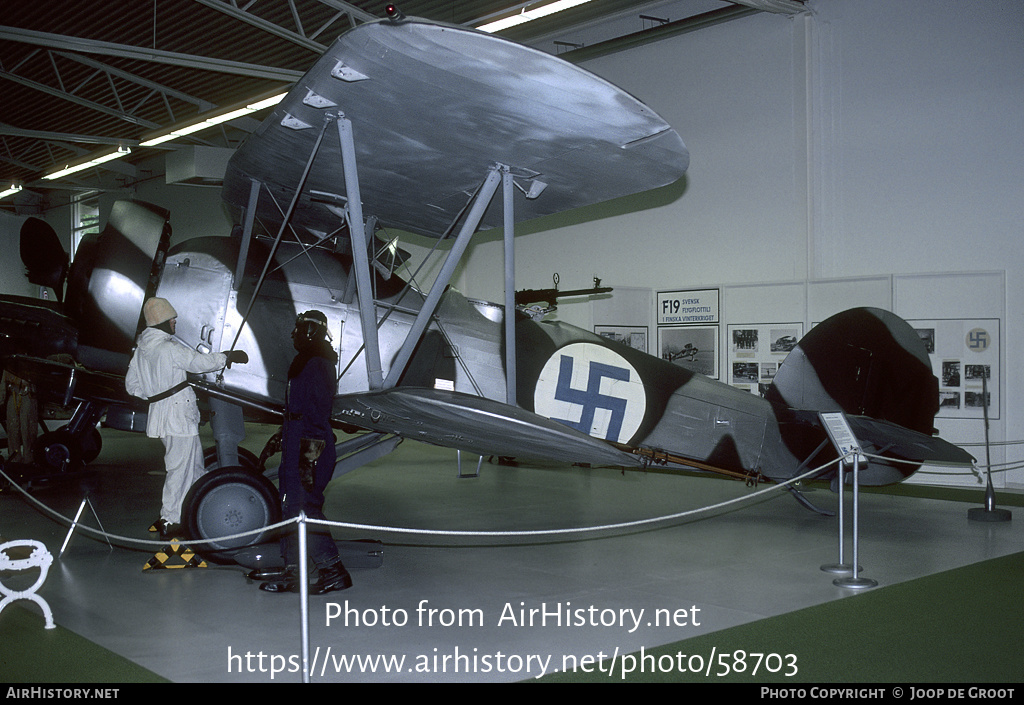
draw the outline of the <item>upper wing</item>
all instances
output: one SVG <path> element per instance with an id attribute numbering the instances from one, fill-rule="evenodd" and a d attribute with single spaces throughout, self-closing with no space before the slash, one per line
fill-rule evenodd
<path id="1" fill-rule="evenodd" d="M 283 210 L 290 201 L 328 113 L 343 114 L 353 125 L 364 214 L 377 217 L 383 225 L 435 237 L 442 237 L 495 162 L 510 167 L 524 191 L 537 182 L 547 185 L 539 197 L 530 200 L 517 189 L 516 219 L 524 220 L 663 186 L 678 180 L 688 167 L 689 155 L 677 133 L 647 106 L 606 81 L 556 57 L 476 30 L 412 20 L 399 23 L 385 21 L 363 24 L 340 37 L 233 156 L 225 178 L 224 199 L 238 209 L 247 204 L 251 178 L 268 186 Z M 345 195 L 338 132 L 330 126 L 310 173 L 305 191 Z M 339 220 L 317 203 L 303 202 L 297 224 L 311 230 L 332 231 Z M 500 206 L 485 216 L 484 226 L 501 226 Z M 280 220 L 278 206 L 260 209 L 261 219 Z"/>

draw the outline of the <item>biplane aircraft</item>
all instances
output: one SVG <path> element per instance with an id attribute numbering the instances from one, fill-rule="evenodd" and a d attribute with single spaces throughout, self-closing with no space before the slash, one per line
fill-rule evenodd
<path id="1" fill-rule="evenodd" d="M 168 213 L 144 203 L 118 202 L 103 233 L 85 239 L 72 265 L 62 315 L 75 324 L 75 366 L 24 354 L 12 361 L 67 403 L 81 403 L 67 429 L 42 441 L 49 462 L 81 461 L 100 415 L 112 426 L 142 430 L 145 406 L 126 398 L 122 383 L 146 297 L 158 294 L 179 310 L 176 337 L 199 350 L 245 349 L 251 362 L 192 382 L 210 405 L 217 449 L 208 456 L 212 470 L 192 488 L 183 519 L 194 538 L 231 550 L 217 539 L 276 521 L 277 493 L 256 460 L 238 449 L 246 418 L 279 419 L 292 350 L 288 333 L 299 310 L 324 311 L 339 358 L 333 419 L 341 435 L 336 475 L 380 458 L 406 438 L 478 454 L 641 468 L 653 464 L 710 471 L 753 481 L 783 481 L 834 457 L 817 413 L 844 410 L 866 452 L 879 456 L 860 472 L 862 484 L 899 483 L 923 462 L 972 463 L 969 454 L 932 434 L 938 387 L 922 344 L 908 324 L 886 310 L 854 308 L 813 328 L 790 353 L 762 398 L 562 322 L 533 319 L 517 309 L 511 252 L 516 224 L 525 220 L 667 185 L 683 177 L 690 156 L 679 135 L 646 105 L 593 74 L 548 54 L 466 28 L 398 16 L 357 26 L 338 39 L 231 158 L 222 193 L 237 222 L 232 236 L 189 239 L 169 250 Z M 468 299 L 449 285 L 475 231 L 503 227 L 507 260 L 504 303 Z M 450 241 L 433 284 L 422 290 L 395 270 L 405 257 L 382 228 Z"/>

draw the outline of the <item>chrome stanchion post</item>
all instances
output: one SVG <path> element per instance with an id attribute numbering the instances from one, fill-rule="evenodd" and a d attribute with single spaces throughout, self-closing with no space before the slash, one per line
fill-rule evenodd
<path id="1" fill-rule="evenodd" d="M 306 516 L 304 511 L 300 511 L 298 520 L 299 568 L 299 583 L 301 624 L 303 683 L 310 683 L 309 662 L 309 629 L 308 606 L 309 589 L 308 574 L 307 545 L 307 533 Z"/>
<path id="2" fill-rule="evenodd" d="M 853 453 L 853 493 L 852 540 L 853 544 L 852 575 L 846 578 L 838 578 L 833 581 L 835 585 L 846 588 L 859 589 L 873 587 L 879 585 L 875 580 L 858 576 L 859 568 L 858 562 L 859 518 L 859 453 Z"/>
<path id="3" fill-rule="evenodd" d="M 838 509 L 837 513 L 838 519 L 838 563 L 825 564 L 820 567 L 821 571 L 837 574 L 845 574 L 850 572 L 850 566 L 846 564 L 844 559 L 845 543 L 844 528 L 845 524 L 844 512 L 845 482 L 846 470 L 845 459 L 841 459 L 839 464 L 838 475 Z"/>
<path id="4" fill-rule="evenodd" d="M 77 526 L 87 502 L 87 496 L 82 500 L 62 545 L 58 555 L 58 558 L 62 556 L 67 547 L 73 533 Z"/>

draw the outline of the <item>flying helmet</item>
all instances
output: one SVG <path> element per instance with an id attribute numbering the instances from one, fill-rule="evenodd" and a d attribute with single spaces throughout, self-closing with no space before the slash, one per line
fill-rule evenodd
<path id="1" fill-rule="evenodd" d="M 297 347 L 324 340 L 330 340 L 327 316 L 319 310 L 310 310 L 297 315 L 295 327 L 292 333 L 293 341 Z"/>

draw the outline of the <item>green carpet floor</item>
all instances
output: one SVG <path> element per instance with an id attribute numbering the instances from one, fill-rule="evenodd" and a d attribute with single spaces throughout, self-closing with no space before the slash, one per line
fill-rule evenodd
<path id="1" fill-rule="evenodd" d="M 548 682 L 712 682 L 769 683 L 1011 683 L 1019 680 L 1024 669 L 1024 552 L 899 584 L 876 588 L 851 597 L 637 653 L 620 660 L 609 675 L 609 663 L 589 674 L 580 672 L 552 674 L 541 680 Z M 46 631 L 42 616 L 34 606 L 11 605 L 0 616 L 0 683 L 162 683 L 163 678 L 61 627 Z M 752 673 L 757 657 L 750 654 L 742 660 L 746 673 L 716 674 L 734 668 L 736 652 L 795 655 L 795 676 L 783 675 L 794 670 L 789 658 L 764 658 L 757 673 Z M 712 653 L 731 655 L 720 661 L 716 655 L 711 676 L 680 672 L 676 665 L 706 665 Z M 634 669 L 623 678 L 623 668 Z"/>
<path id="2" fill-rule="evenodd" d="M 155 683 L 168 681 L 129 660 L 114 653 L 58 625 L 53 629 L 45 629 L 45 621 L 39 608 L 32 603 L 13 603 L 0 612 L 0 683 L 41 684 L 45 683 L 80 684 Z"/>
<path id="3" fill-rule="evenodd" d="M 1024 670 L 1024 552 L 895 585 L 875 588 L 858 595 L 649 650 L 646 673 L 639 673 L 641 657 L 634 653 L 636 671 L 626 681 L 645 682 L 836 683 L 1018 683 Z M 707 657 L 716 654 L 737 652 L 796 655 L 796 673 L 792 676 L 783 675 L 793 670 L 788 659 L 764 659 L 757 675 L 751 672 L 757 657 L 748 655 L 743 661 L 746 672 L 721 676 L 678 672 L 678 654 Z M 621 674 L 622 663 L 616 674 L 594 673 L 566 672 L 545 677 L 550 682 L 616 682 Z M 720 665 L 711 672 L 728 670 Z M 766 665 L 778 670 L 771 674 Z M 698 667 L 700 658 L 690 662 Z"/>

